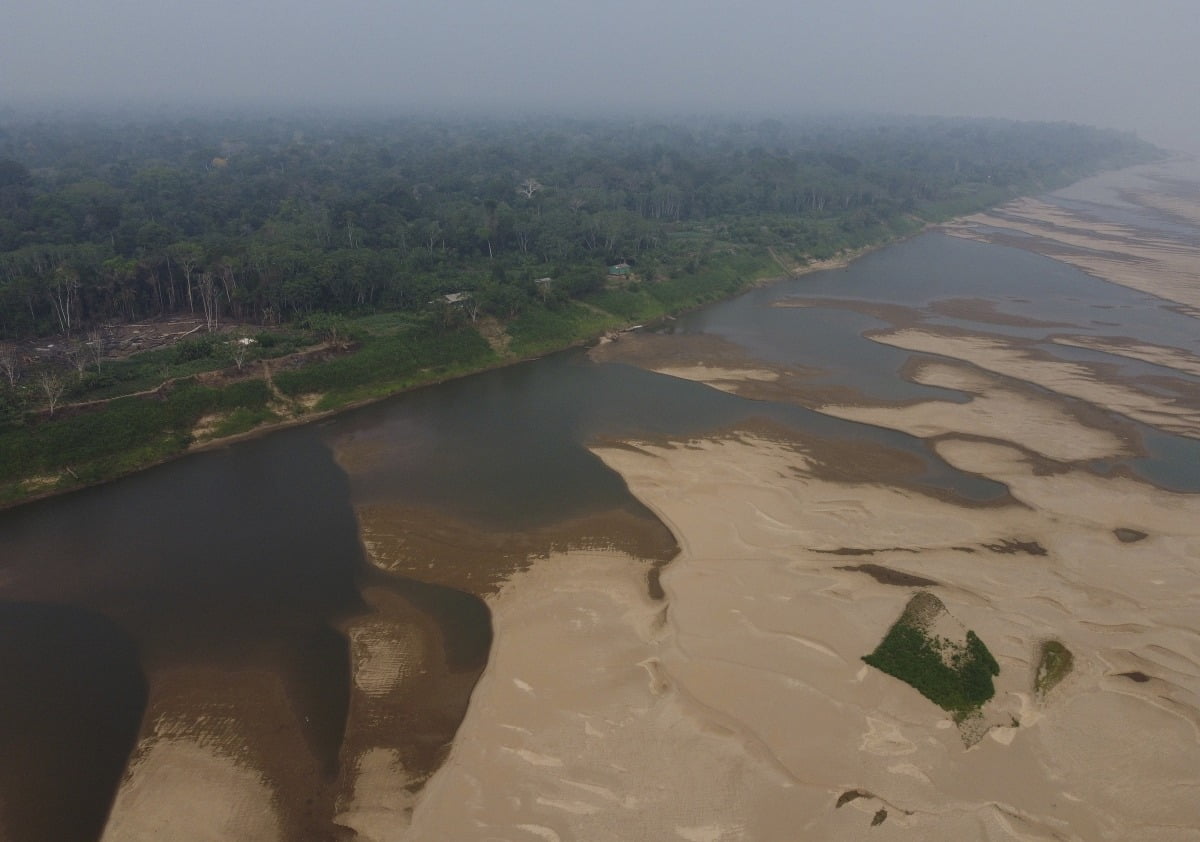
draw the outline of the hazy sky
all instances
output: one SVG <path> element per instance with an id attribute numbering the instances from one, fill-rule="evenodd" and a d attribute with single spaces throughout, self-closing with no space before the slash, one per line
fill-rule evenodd
<path id="1" fill-rule="evenodd" d="M 568 107 L 574 111 L 657 108 L 676 113 L 736 110 L 781 114 L 836 109 L 1077 121 L 1138 131 L 1151 141 L 1200 150 L 1200 2 L 1193 0 L 754 0 L 738 4 L 690 0 L 596 0 L 587 4 L 536 0 L 390 0 L 0 0 L 0 103 L 45 98 L 161 102 L 273 100 L 289 102 L 519 108 L 525 110 Z"/>

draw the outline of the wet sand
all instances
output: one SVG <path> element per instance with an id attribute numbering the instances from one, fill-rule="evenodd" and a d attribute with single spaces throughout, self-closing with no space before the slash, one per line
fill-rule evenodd
<path id="1" fill-rule="evenodd" d="M 1200 376 L 1200 355 L 1182 349 L 1141 342 L 1130 338 L 1113 337 L 1055 336 L 1052 341 L 1067 346 L 1079 347 L 1146 362 L 1194 376 Z"/>
<path id="2" fill-rule="evenodd" d="M 534 644 L 514 639 L 507 627 L 492 631 L 480 649 L 471 638 L 456 640 L 455 616 L 461 622 L 461 609 L 435 623 L 428 614 L 403 605 L 403 598 L 380 586 L 363 590 L 370 611 L 348 623 L 353 684 L 335 821 L 364 841 L 406 839 L 413 808 L 434 770 L 443 766 L 452 743 L 496 751 L 497 742 L 489 736 L 487 742 L 459 728 L 485 662 L 491 664 L 510 646 L 532 652 L 555 643 Z M 366 555 L 385 583 L 404 576 L 407 590 L 434 589 L 444 597 L 454 594 L 467 601 L 487 597 L 491 624 L 503 617 L 495 608 L 514 581 L 524 581 L 562 557 L 571 559 L 570 588 L 584 588 L 582 558 L 619 559 L 619 577 L 643 605 L 662 607 L 658 572 L 679 550 L 670 531 L 656 520 L 621 509 L 570 519 L 526 532 L 498 532 L 435 510 L 394 503 L 369 503 L 356 508 Z M 570 658 L 570 638 L 559 637 L 556 657 Z M 530 607 L 539 615 L 554 609 L 549 600 Z M 549 656 L 544 663 L 561 673 L 562 663 Z M 441 828 L 440 838 L 455 838 L 451 828 Z"/>

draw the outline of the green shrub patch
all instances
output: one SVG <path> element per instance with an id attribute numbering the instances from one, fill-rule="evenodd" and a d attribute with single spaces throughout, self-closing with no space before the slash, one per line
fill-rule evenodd
<path id="1" fill-rule="evenodd" d="M 941 632 L 956 625 L 939 599 L 923 591 L 915 596 L 875 650 L 862 658 L 866 663 L 911 685 L 923 695 L 960 719 L 978 709 L 994 695 L 993 676 L 999 675 L 999 665 L 980 638 L 968 629 L 962 639 Z"/>

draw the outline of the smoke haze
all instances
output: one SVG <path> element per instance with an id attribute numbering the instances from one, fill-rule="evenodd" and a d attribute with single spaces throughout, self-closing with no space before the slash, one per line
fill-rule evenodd
<path id="1" fill-rule="evenodd" d="M 1167 147 L 1200 149 L 1200 119 L 1195 84 L 1200 77 L 1199 18 L 1193 0 L 1011 0 L 999 4 L 957 0 L 715 3 L 708 0 L 603 0 L 583 6 L 545 0 L 449 0 L 440 4 L 355 0 L 340 3 L 264 0 L 43 0 L 35 3 L 10 0 L 0 34 L 0 104 L 108 102 L 153 106 L 280 104 L 521 111 L 750 112 L 771 115 L 836 110 L 1064 120 L 1128 130 Z"/>

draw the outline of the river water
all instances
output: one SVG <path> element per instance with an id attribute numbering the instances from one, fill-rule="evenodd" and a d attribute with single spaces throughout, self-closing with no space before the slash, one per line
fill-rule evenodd
<path id="1" fill-rule="evenodd" d="M 340 624 L 364 609 L 363 588 L 389 588 L 442 631 L 449 669 L 477 676 L 492 642 L 489 615 L 476 595 L 378 572 L 365 560 L 355 508 L 384 502 L 439 512 L 475 530 L 514 533 L 570 523 L 596 512 L 623 511 L 627 523 L 662 528 L 586 446 L 600 440 L 690 436 L 765 422 L 801 440 L 868 442 L 905 455 L 921 467 L 908 481 L 931 492 L 983 504 L 1004 495 L 1004 486 L 951 469 L 922 440 L 789 405 L 754 401 L 624 365 L 595 363 L 578 350 L 408 393 L 325 422 L 190 456 L 117 482 L 0 513 L 0 839 L 97 840 L 146 713 L 164 689 L 158 677 L 198 666 L 217 677 L 257 670 L 278 675 L 299 728 L 287 738 L 327 776 L 335 776 L 351 692 L 349 649 Z M 1006 313 L 1070 328 L 985 324 L 925 309 L 925 322 L 1021 336 L 1061 359 L 1100 359 L 1134 376 L 1158 367 L 1046 342 L 1051 333 L 1122 336 L 1195 349 L 1196 323 L 1158 299 L 1101 281 L 1028 251 L 926 234 L 869 255 L 846 268 L 792 279 L 682 317 L 665 328 L 669 333 L 718 335 L 766 362 L 820 369 L 822 380 L 882 401 L 964 396 L 911 383 L 898 374 L 911 354 L 862 337 L 863 332 L 889 326 L 879 318 L 837 303 L 804 308 L 770 306 L 793 296 L 891 303 L 919 309 L 944 299 L 986 299 Z M 1143 454 L 1124 460 L 1124 467 L 1171 488 L 1200 492 L 1200 445 L 1138 424 Z M 346 467 L 335 456 L 349 447 L 371 455 Z M 220 680 L 201 691 L 210 704 L 222 700 Z M 622 534 L 578 536 L 621 545 Z M 1200 380 L 1171 370 L 1171 376 L 1200 390 Z M 267 723 L 271 712 L 255 711 L 245 716 Z"/>

